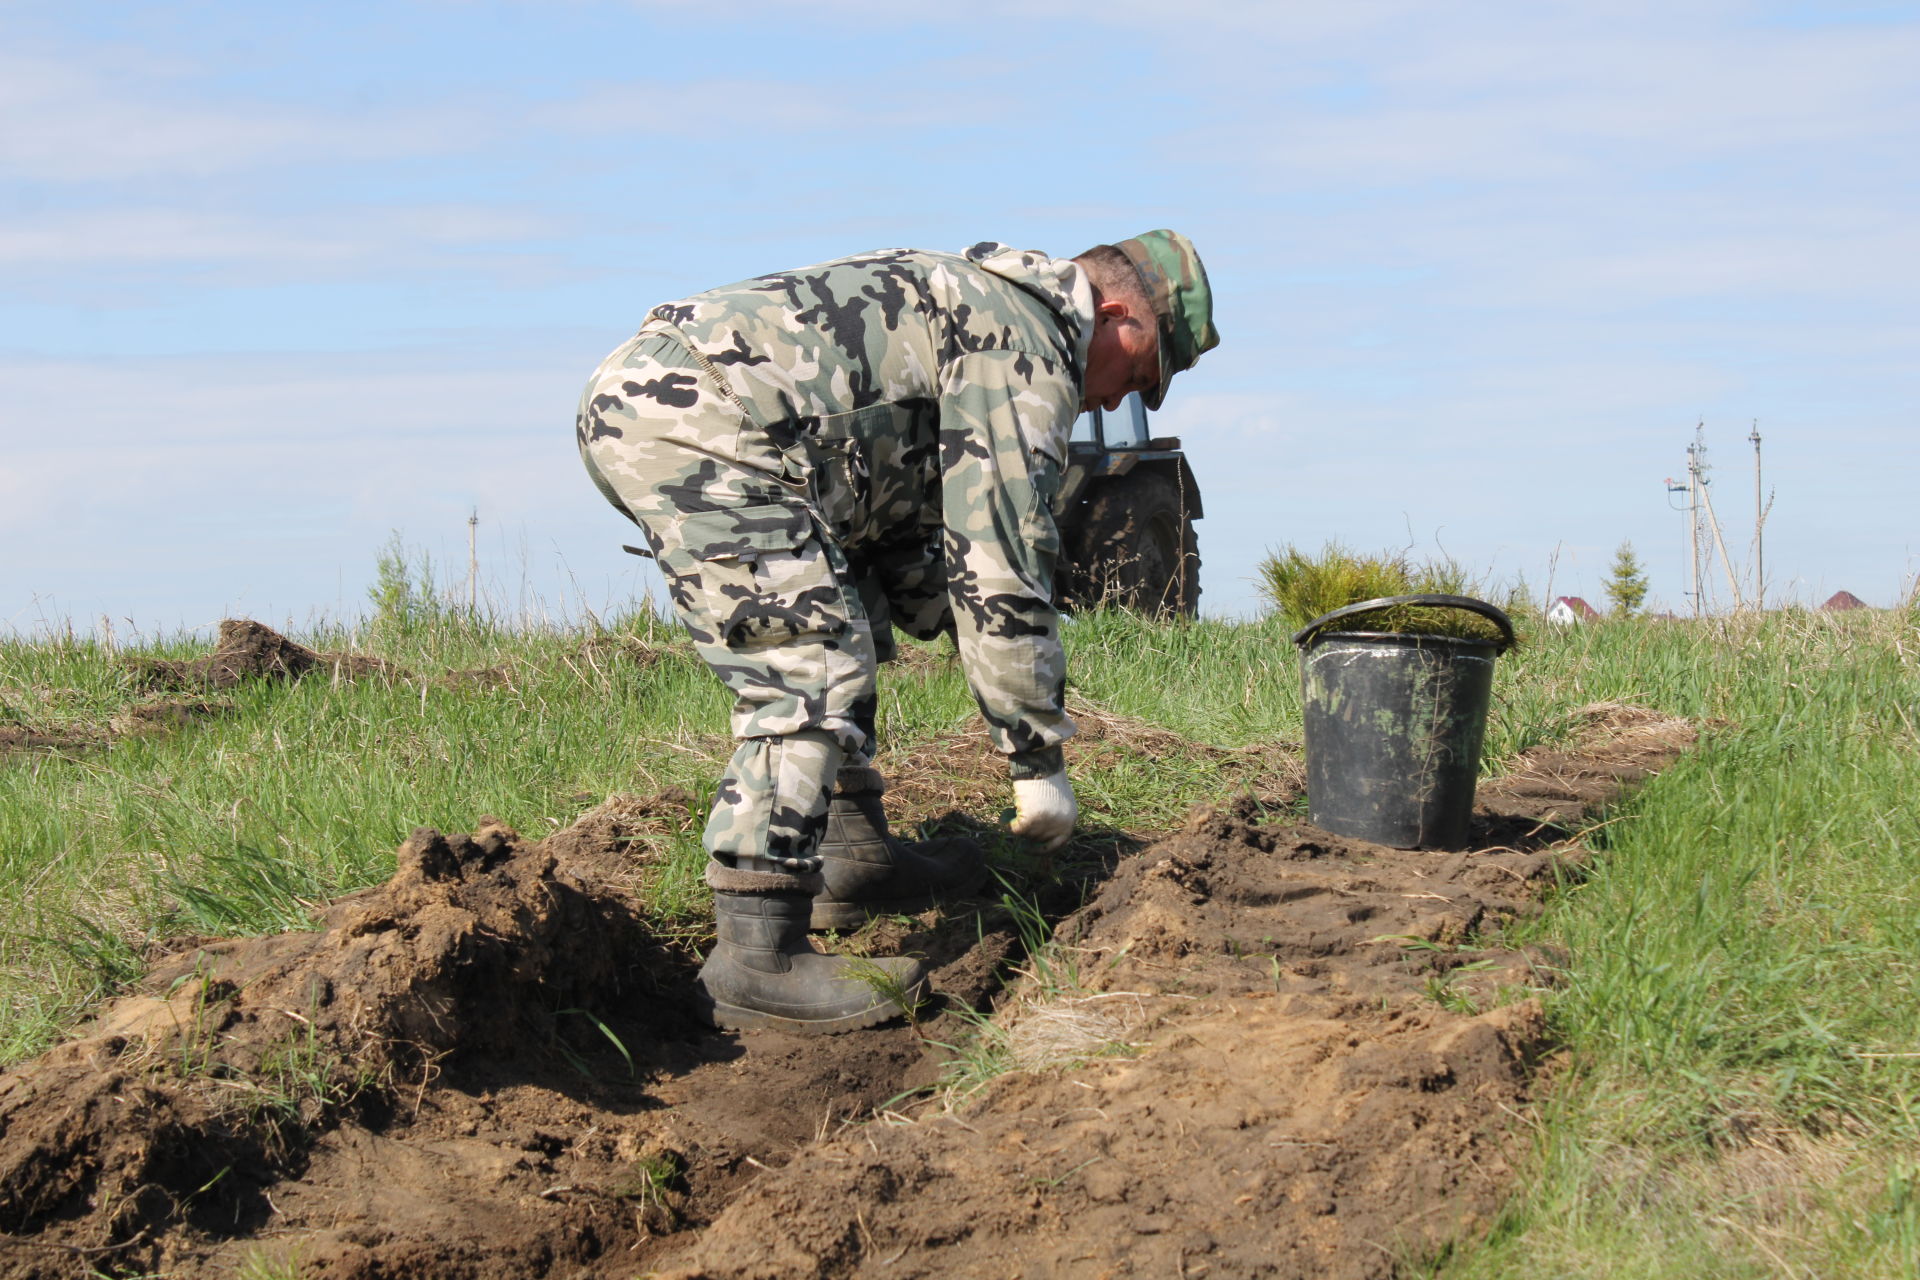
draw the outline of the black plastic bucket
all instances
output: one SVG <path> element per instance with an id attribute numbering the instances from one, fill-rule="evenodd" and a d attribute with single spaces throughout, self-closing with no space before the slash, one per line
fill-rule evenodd
<path id="1" fill-rule="evenodd" d="M 1292 639 L 1301 649 L 1307 785 L 1311 821 L 1332 832 L 1399 848 L 1458 848 L 1464 843 L 1472 808 L 1496 657 L 1514 643 L 1514 635 L 1508 615 L 1490 603 L 1463 596 L 1428 594 L 1374 599 L 1333 611 L 1302 628 Z M 1459 607 L 1490 619 L 1501 631 L 1500 641 L 1329 628 L 1391 606 Z"/>

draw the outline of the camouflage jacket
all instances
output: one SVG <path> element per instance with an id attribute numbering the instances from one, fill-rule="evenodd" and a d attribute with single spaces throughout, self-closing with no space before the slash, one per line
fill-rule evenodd
<path id="1" fill-rule="evenodd" d="M 1091 287 L 1075 263 L 986 241 L 958 254 L 888 249 L 742 282 L 654 308 L 649 325 L 671 327 L 804 476 L 816 507 L 853 562 L 884 562 L 894 621 L 924 639 L 952 625 L 967 676 L 998 750 L 1015 756 L 1047 751 L 1074 732 L 1063 707 L 1065 670 L 1051 588 L 1061 540 L 1052 514 L 1072 425 L 1079 411 L 1093 308 Z M 916 586 L 933 585 L 933 609 L 901 603 Z"/>

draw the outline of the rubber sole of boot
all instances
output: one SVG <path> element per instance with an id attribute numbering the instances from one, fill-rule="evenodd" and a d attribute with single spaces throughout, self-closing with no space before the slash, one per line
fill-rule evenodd
<path id="1" fill-rule="evenodd" d="M 697 993 L 694 1010 L 702 1019 L 719 1028 L 729 1030 L 772 1030 L 801 1035 L 838 1034 L 872 1028 L 903 1017 L 905 1012 L 897 1003 L 887 1001 L 856 1013 L 829 1020 L 803 1020 L 763 1012 L 716 1001 L 702 993 Z M 907 993 L 909 1000 L 916 1004 L 925 999 L 930 988 L 924 976 Z"/>

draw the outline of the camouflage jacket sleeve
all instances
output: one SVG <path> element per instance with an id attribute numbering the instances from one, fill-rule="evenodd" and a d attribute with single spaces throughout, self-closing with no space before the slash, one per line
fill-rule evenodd
<path id="1" fill-rule="evenodd" d="M 1054 572 L 1061 544 L 1051 507 L 1059 489 L 1061 464 L 1076 411 L 1077 379 L 1055 361 L 1020 350 L 996 349 L 964 354 L 943 369 L 940 410 L 940 445 L 948 587 L 962 663 L 996 749 L 1012 757 L 1015 776 L 1033 776 L 1060 768 L 1057 746 L 1075 731 L 1064 709 L 1065 667 L 1058 614 L 1052 602 Z"/>

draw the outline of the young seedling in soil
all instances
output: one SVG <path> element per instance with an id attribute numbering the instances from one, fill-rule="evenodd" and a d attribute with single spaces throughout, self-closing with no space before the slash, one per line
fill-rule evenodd
<path id="1" fill-rule="evenodd" d="M 236 1273 L 236 1280 L 303 1280 L 302 1251 L 298 1244 L 279 1248 L 261 1248 L 247 1254 Z"/>
<path id="2" fill-rule="evenodd" d="M 637 1078 L 637 1070 L 634 1059 L 624 1042 L 602 1019 L 591 1011 L 581 1008 L 568 1008 L 558 1010 L 555 1015 L 556 1019 L 570 1015 L 582 1018 L 592 1024 L 606 1041 L 612 1045 L 626 1065 L 626 1078 L 630 1080 Z M 591 1080 L 595 1077 L 583 1058 L 571 1049 L 560 1035 L 560 1026 L 556 1020 L 554 1043 L 556 1048 L 581 1075 Z"/>
<path id="3" fill-rule="evenodd" d="M 644 1236 L 673 1231 L 679 1226 L 687 1197 L 687 1160 L 679 1151 L 656 1145 L 638 1155 L 624 1174 L 607 1185 L 606 1194 L 631 1202 Z"/>

